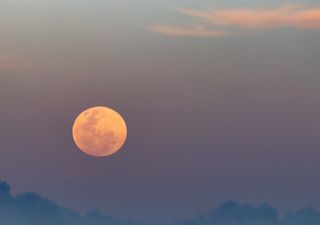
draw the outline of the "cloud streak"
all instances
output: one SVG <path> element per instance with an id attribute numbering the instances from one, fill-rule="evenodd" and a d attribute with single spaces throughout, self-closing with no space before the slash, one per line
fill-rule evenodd
<path id="1" fill-rule="evenodd" d="M 6 55 L 0 55 L 0 72 L 11 72 L 20 71 L 24 69 L 28 68 L 31 66 L 30 63 L 25 60 L 22 59 L 14 56 Z"/>
<path id="2" fill-rule="evenodd" d="M 171 26 L 162 25 L 158 26 L 154 26 L 147 29 L 153 32 L 158 33 L 169 36 L 181 37 L 219 37 L 224 36 L 228 34 L 228 32 L 222 31 L 208 30 L 201 26 L 190 27 L 186 28 L 187 27 Z"/>
<path id="3" fill-rule="evenodd" d="M 271 28 L 290 27 L 304 29 L 315 29 L 320 30 L 320 7 L 306 7 L 294 4 L 290 4 L 279 7 L 270 9 L 258 9 L 246 8 L 234 9 L 202 10 L 186 9 L 178 8 L 177 11 L 184 14 L 198 18 L 202 19 L 204 21 L 215 25 L 232 27 L 249 28 Z"/>
<path id="4" fill-rule="evenodd" d="M 230 34 L 232 29 L 236 28 L 245 29 L 268 29 L 291 28 L 310 30 L 320 30 L 320 6 L 316 7 L 305 6 L 296 4 L 288 4 L 279 7 L 264 9 L 266 8 L 236 8 L 210 9 L 200 10 L 184 8 L 177 8 L 176 11 L 182 14 L 199 19 L 204 23 L 210 24 L 216 28 L 214 29 L 206 29 L 202 26 L 189 27 L 189 28 L 171 25 L 153 26 L 147 29 L 152 32 L 158 33 L 169 36 L 178 37 L 221 37 Z"/>

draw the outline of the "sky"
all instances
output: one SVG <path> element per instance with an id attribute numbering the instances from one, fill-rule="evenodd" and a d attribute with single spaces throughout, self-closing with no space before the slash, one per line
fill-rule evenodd
<path id="1" fill-rule="evenodd" d="M 267 202 L 282 212 L 310 206 L 320 208 L 318 193 L 320 186 L 319 162 L 320 132 L 320 63 L 320 4 L 315 1 L 252 1 L 164 0 L 160 1 L 98 0 L 32 0 L 28 1 L 2 0 L 0 4 L 0 172 L 0 179 L 11 183 L 14 193 L 35 192 L 71 209 L 83 212 L 96 208 L 113 216 L 148 222 L 166 222 L 189 218 L 201 212 L 207 212 L 229 199 L 255 205 Z M 125 118 L 128 129 L 127 142 L 122 150 L 108 158 L 92 158 L 78 150 L 72 139 L 72 124 L 79 113 L 92 106 L 105 106 L 115 109 Z"/>

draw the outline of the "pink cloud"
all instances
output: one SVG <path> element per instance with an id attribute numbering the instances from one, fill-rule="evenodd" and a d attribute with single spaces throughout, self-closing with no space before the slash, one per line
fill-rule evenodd
<path id="1" fill-rule="evenodd" d="M 219 31 L 211 30 L 206 29 L 201 26 L 197 26 L 189 28 L 184 27 L 172 26 L 168 25 L 164 25 L 162 26 L 155 26 L 148 28 L 148 30 L 165 35 L 169 36 L 173 36 L 194 37 L 219 37 L 227 35 L 227 32 L 223 31 Z"/>
<path id="2" fill-rule="evenodd" d="M 177 9 L 178 12 L 191 16 L 199 18 L 207 22 L 215 25 L 235 27 L 250 28 L 268 28 L 291 27 L 306 29 L 320 29 L 320 7 L 307 7 L 296 5 L 287 5 L 271 9 L 252 9 L 248 8 L 232 9 L 206 10 L 181 9 Z"/>
<path id="3" fill-rule="evenodd" d="M 30 67 L 30 63 L 25 60 L 22 59 L 14 56 L 8 55 L 0 55 L 0 72 L 13 72 L 22 70 Z"/>

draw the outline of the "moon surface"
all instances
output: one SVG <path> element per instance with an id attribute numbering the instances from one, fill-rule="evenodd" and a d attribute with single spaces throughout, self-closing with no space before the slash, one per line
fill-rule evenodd
<path id="1" fill-rule="evenodd" d="M 115 111 L 109 108 L 98 106 L 100 107 L 96 107 L 90 108 L 82 112 L 76 119 L 73 126 L 72 132 L 75 143 L 80 150 L 89 155 L 97 157 L 105 157 L 113 154 L 121 149 L 125 142 L 127 135 L 127 127 L 125 122 L 121 115 Z"/>

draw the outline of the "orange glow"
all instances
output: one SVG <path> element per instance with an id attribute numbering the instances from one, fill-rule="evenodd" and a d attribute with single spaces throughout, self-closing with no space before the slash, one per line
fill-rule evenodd
<path id="1" fill-rule="evenodd" d="M 221 31 L 210 30 L 206 29 L 201 26 L 197 26 L 189 28 L 180 27 L 176 26 L 154 26 L 148 29 L 150 30 L 150 31 L 163 34 L 169 36 L 175 36 L 204 37 L 218 37 L 227 35 L 227 32 Z"/>
<path id="2" fill-rule="evenodd" d="M 288 27 L 293 27 L 307 29 L 320 29 L 320 7 L 305 7 L 298 5 L 293 4 L 289 4 L 281 7 L 270 9 L 252 9 L 248 8 L 232 9 L 204 10 L 182 9 L 177 9 L 177 11 L 187 15 L 197 17 L 205 21 L 216 25 L 227 26 L 232 26 L 250 28 L 265 28 Z"/>
<path id="3" fill-rule="evenodd" d="M 85 153 L 91 155 L 91 156 L 102 157 L 111 155 L 118 151 L 124 144 L 127 136 L 127 128 L 124 119 L 115 111 L 111 109 L 104 107 L 95 107 L 86 110 L 79 115 L 76 119 L 74 123 L 72 131 L 74 140 L 79 149 Z"/>

